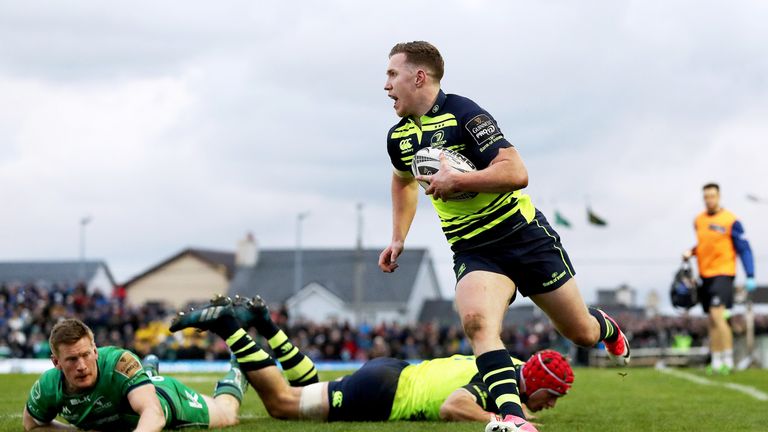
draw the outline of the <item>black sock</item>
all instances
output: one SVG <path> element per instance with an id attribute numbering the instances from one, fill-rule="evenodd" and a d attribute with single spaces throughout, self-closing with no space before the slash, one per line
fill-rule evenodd
<path id="1" fill-rule="evenodd" d="M 479 373 L 488 388 L 490 395 L 494 398 L 496 405 L 499 409 L 502 418 L 510 414 L 518 417 L 525 418 L 522 408 L 517 385 L 517 374 L 509 353 L 504 349 L 484 353 L 476 358 L 476 362 Z"/>
<path id="2" fill-rule="evenodd" d="M 225 340 L 225 341 L 239 330 L 241 329 L 239 322 L 233 317 L 229 315 L 224 315 L 219 317 L 211 327 L 211 331 L 213 332 Z"/>
<path id="3" fill-rule="evenodd" d="M 272 339 L 276 334 L 281 331 L 279 327 L 270 319 L 265 320 L 253 320 L 257 322 L 252 322 L 254 327 L 261 336 L 268 340 Z"/>
<path id="4" fill-rule="evenodd" d="M 589 308 L 589 313 L 598 321 L 600 328 L 600 335 L 599 340 L 601 341 L 612 342 L 616 341 L 619 333 L 613 322 L 607 318 L 606 319 L 607 315 L 603 315 L 603 312 L 598 309 L 594 308 Z"/>

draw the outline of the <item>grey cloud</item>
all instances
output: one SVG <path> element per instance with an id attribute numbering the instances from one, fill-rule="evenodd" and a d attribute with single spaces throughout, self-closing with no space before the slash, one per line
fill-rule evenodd
<path id="1" fill-rule="evenodd" d="M 768 113 L 768 58 L 763 54 L 768 11 L 761 1 L 702 6 L 697 2 L 588 2 L 572 6 L 567 3 L 453 2 L 394 2 L 384 7 L 356 1 L 304 2 L 297 6 L 256 2 L 134 2 L 122 5 L 48 2 L 0 4 L 0 81 L 19 90 L 13 102 L 25 108 L 0 107 L 2 181 L 16 186 L 5 199 L 16 210 L 0 215 L 0 221 L 28 240 L 24 245 L 0 247 L 0 256 L 70 256 L 75 254 L 76 224 L 83 212 L 93 212 L 92 251 L 104 255 L 125 277 L 187 245 L 230 248 L 250 228 L 266 247 L 293 246 L 295 213 L 312 208 L 305 235 L 308 246 L 349 245 L 354 241 L 354 203 L 366 202 L 366 244 L 384 245 L 390 236 L 389 184 L 390 168 L 384 145 L 385 132 L 397 120 L 382 88 L 387 52 L 395 42 L 417 39 L 434 40 L 447 60 L 446 91 L 471 97 L 490 111 L 526 160 L 531 176 L 530 193 L 549 217 L 556 206 L 578 221 L 576 229 L 562 232 L 585 290 L 626 281 L 646 289 L 665 286 L 680 247 L 691 243 L 690 219 L 700 208 L 698 189 L 703 179 L 720 177 L 753 239 L 765 239 L 768 232 L 756 223 L 761 213 L 737 201 L 741 190 L 768 188 L 759 174 L 763 114 Z M 44 121 L 57 115 L 49 105 L 101 119 L 89 106 L 91 96 L 130 105 L 120 112 L 106 103 L 97 107 L 136 121 L 112 121 L 110 135 L 100 129 L 52 127 Z M 429 246 L 438 260 L 445 288 L 451 289 L 450 254 L 428 203 L 423 199 L 408 244 Z M 72 146 L 81 162 L 49 156 L 54 149 L 34 142 L 57 139 Z M 586 199 L 610 221 L 604 232 L 587 226 L 583 219 Z M 648 264 L 642 267 L 600 261 L 605 257 L 620 257 Z M 127 88 L 146 93 L 136 101 L 126 96 Z M 40 85 L 40 93 L 17 85 L 22 82 Z M 173 94 L 172 103 L 160 104 L 164 91 Z M 151 90 L 135 87 L 135 82 L 148 82 Z M 755 242 L 758 258 L 766 249 Z M 67 245 L 50 239 L 64 235 Z"/>

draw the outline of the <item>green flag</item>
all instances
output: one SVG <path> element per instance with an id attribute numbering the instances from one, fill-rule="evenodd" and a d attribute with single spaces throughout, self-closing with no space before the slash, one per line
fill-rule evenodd
<path id="1" fill-rule="evenodd" d="M 558 211 L 556 209 L 555 214 L 555 224 L 560 225 L 564 227 L 569 228 L 571 227 L 571 223 Z"/>
<path id="2" fill-rule="evenodd" d="M 590 223 L 597 226 L 607 226 L 607 222 L 603 219 L 598 216 L 588 207 L 587 210 L 588 219 L 589 223 Z"/>

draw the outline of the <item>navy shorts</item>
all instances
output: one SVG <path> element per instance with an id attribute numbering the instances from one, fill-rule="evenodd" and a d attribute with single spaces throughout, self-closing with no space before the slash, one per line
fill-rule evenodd
<path id="1" fill-rule="evenodd" d="M 410 364 L 404 361 L 391 358 L 382 357 L 373 359 L 365 363 L 362 367 L 352 374 L 344 377 L 339 381 L 328 382 L 329 413 L 327 421 L 385 421 L 389 419 L 400 375 L 403 369 Z"/>
<path id="2" fill-rule="evenodd" d="M 454 271 L 458 282 L 463 277 L 473 271 L 487 271 L 506 275 L 514 282 L 519 292 L 524 296 L 528 296 L 546 293 L 557 289 L 574 276 L 575 272 L 568 256 L 560 241 L 560 237 L 549 224 L 544 216 L 537 210 L 534 219 L 524 227 L 495 242 L 464 251 L 457 252 L 454 256 Z"/>
<path id="3" fill-rule="evenodd" d="M 708 313 L 710 306 L 725 306 L 728 310 L 733 306 L 734 294 L 734 276 L 715 276 L 708 278 L 702 278 L 702 283 L 699 287 L 698 294 L 704 312 Z"/>

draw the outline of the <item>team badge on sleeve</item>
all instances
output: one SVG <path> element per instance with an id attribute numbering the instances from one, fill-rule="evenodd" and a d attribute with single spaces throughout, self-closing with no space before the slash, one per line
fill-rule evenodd
<path id="1" fill-rule="evenodd" d="M 40 399 L 41 395 L 40 385 L 39 381 L 36 381 L 33 386 L 30 394 L 32 399 L 35 403 Z"/>
<path id="2" fill-rule="evenodd" d="M 135 356 L 130 353 L 126 351 L 122 354 L 115 367 L 114 371 L 128 378 L 132 378 L 135 375 L 142 370 L 141 364 Z"/>
<path id="3" fill-rule="evenodd" d="M 480 146 L 494 142 L 497 138 L 503 136 L 496 122 L 487 114 L 478 114 L 466 123 L 465 127 L 476 143 L 476 144 Z"/>

